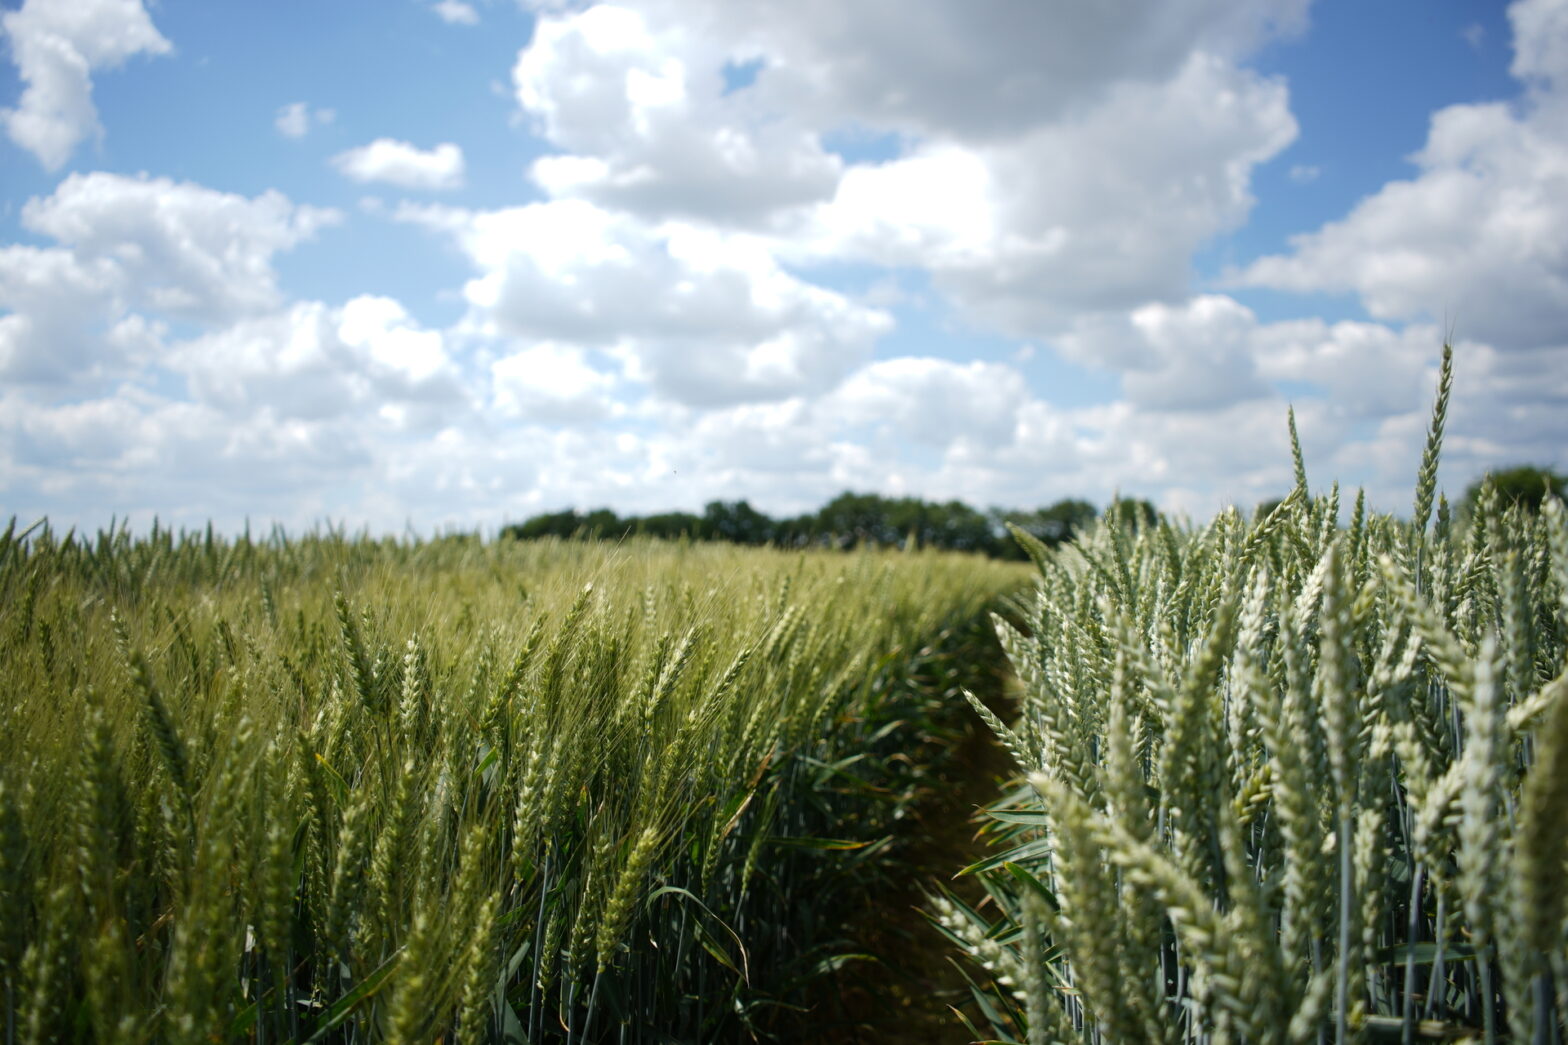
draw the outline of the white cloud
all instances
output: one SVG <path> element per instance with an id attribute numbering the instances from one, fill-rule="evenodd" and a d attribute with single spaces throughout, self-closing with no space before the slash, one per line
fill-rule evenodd
<path id="1" fill-rule="evenodd" d="M 752 225 L 784 219 L 790 209 L 830 198 L 844 165 L 821 145 L 824 133 L 854 129 L 888 130 L 941 152 L 956 144 L 1008 148 L 1051 126 L 1070 127 L 1114 94 L 1158 97 L 1173 78 L 1189 92 L 1164 108 L 1156 144 L 1177 145 L 1184 125 L 1198 126 L 1201 139 L 1181 154 L 1190 166 L 1203 145 L 1216 122 L 1237 121 L 1233 108 L 1280 104 L 1251 86 L 1222 82 L 1181 80 L 1200 50 L 1212 68 L 1223 68 L 1264 38 L 1300 26 L 1305 4 L 1289 0 L 1246 8 L 1204 0 L 1179 4 L 1087 5 L 1069 12 L 1054 5 L 1010 5 L 979 12 L 938 0 L 841 4 L 809 0 L 802 5 L 702 0 L 648 0 L 542 13 L 532 43 L 520 53 L 513 74 L 519 104 L 563 153 L 544 157 L 532 169 L 533 178 L 552 196 L 575 195 L 657 217 L 681 216 Z M 1096 155 L 1078 163 L 1071 151 L 1041 152 L 1058 142 L 1044 141 L 1018 158 L 1032 175 L 1137 157 Z M 726 90 L 725 70 L 743 64 L 757 68 L 755 79 L 742 90 Z M 1133 118 L 1145 132 L 1152 123 L 1126 104 L 1103 124 Z M 1280 145 L 1260 144 L 1242 152 L 1271 155 Z M 1216 116 L 1203 103 L 1219 98 Z"/>
<path id="2" fill-rule="evenodd" d="M 1333 415 L 1352 421 L 1375 420 L 1423 408 L 1435 380 L 1432 369 L 1443 342 L 1441 330 L 1431 325 L 1410 325 L 1400 330 L 1380 323 L 1345 321 L 1331 324 L 1316 318 L 1263 323 L 1245 306 L 1224 294 L 1197 295 L 1178 305 L 1152 303 L 1124 312 L 1081 316 L 1071 331 L 1054 342 L 1059 352 L 1078 363 L 1121 374 L 1127 403 L 1138 410 L 1166 413 L 1204 412 L 1248 401 L 1280 401 L 1275 387 L 1282 383 L 1310 386 L 1332 406 Z"/>
<path id="3" fill-rule="evenodd" d="M 1568 196 L 1568 136 L 1563 132 L 1568 100 L 1556 93 L 1568 69 L 1568 4 L 1527 0 L 1509 8 L 1516 32 L 1515 74 L 1533 79 L 1539 88 L 1521 107 L 1498 103 L 1453 105 L 1434 113 L 1425 147 L 1411 158 L 1419 168 L 1415 178 L 1391 182 L 1359 204 L 1344 218 L 1292 239 L 1290 252 L 1259 259 L 1234 277 L 1239 284 L 1306 292 L 1355 292 L 1373 317 L 1395 321 L 1447 317 L 1462 334 L 1506 348 L 1533 348 L 1561 344 L 1568 320 Z"/>
<path id="4" fill-rule="evenodd" d="M 664 497 L 642 495 L 656 507 L 744 497 L 774 513 L 811 510 L 845 488 L 935 499 L 957 498 L 973 505 L 1044 505 L 1072 495 L 1104 504 L 1117 491 L 1206 515 L 1227 502 L 1250 505 L 1288 489 L 1291 469 L 1283 400 L 1277 396 L 1224 405 L 1210 412 L 1149 410 L 1125 400 L 1094 407 L 1060 408 L 1031 393 L 1021 372 L 1002 364 L 905 357 L 868 364 L 827 396 L 739 405 L 666 420 L 648 445 L 649 456 L 669 464 L 658 477 Z M 1315 465 L 1344 443 L 1345 425 L 1319 399 L 1309 399 L 1297 411 Z M 1396 491 L 1408 482 L 1408 473 L 1399 472 Z"/>
<path id="5" fill-rule="evenodd" d="M 335 211 L 294 204 L 272 189 L 252 199 L 187 182 L 95 172 L 69 175 L 49 197 L 31 199 L 22 209 L 22 224 L 31 231 L 54 239 L 81 264 L 104 263 L 125 280 L 126 291 L 157 310 L 182 318 L 213 318 L 271 307 L 279 299 L 270 259 L 339 220 Z"/>
<path id="6" fill-rule="evenodd" d="M 1445 476 L 1520 456 L 1568 464 L 1568 353 L 1560 292 L 1564 189 L 1562 4 L 1528 0 L 1511 8 L 1525 98 L 1514 106 L 1459 106 L 1438 114 L 1416 174 L 1249 274 L 1363 294 L 1379 322 L 1265 321 L 1231 296 L 1193 293 L 1192 253 L 1248 218 L 1255 166 L 1280 155 L 1296 134 L 1286 85 L 1246 68 L 1258 43 L 1302 25 L 1306 0 L 964 5 L 948 0 L 635 0 L 599 5 L 551 1 L 513 67 L 511 94 L 552 150 L 527 169 L 544 201 L 489 210 L 362 200 L 366 214 L 423 224 L 456 244 L 470 268 L 453 325 L 433 328 L 388 295 L 291 302 L 281 295 L 273 261 L 337 217 L 271 192 L 251 198 L 161 179 L 79 174 L 21 211 L 37 243 L 0 245 L 0 497 L 15 510 L 99 523 L 110 510 L 191 523 L 278 518 L 296 527 L 330 517 L 387 529 L 487 525 L 569 505 L 649 512 L 744 496 L 773 514 L 811 509 L 845 488 L 1016 506 L 1124 492 L 1204 515 L 1229 499 L 1248 506 L 1290 485 L 1284 390 L 1295 404 L 1314 483 L 1338 474 L 1396 509 L 1409 501 L 1443 331 L 1420 316 L 1451 303 L 1462 343 Z M 381 139 L 333 158 L 345 176 L 419 190 L 462 186 L 463 151 Z M 1072 408 L 1046 383 L 1079 365 L 1098 372 L 1113 401 Z M 97 61 L 78 47 L 82 63 L 33 61 L 76 93 L 78 118 Z M 298 101 L 276 112 L 278 133 L 301 137 L 329 115 Z M 457 25 L 476 20 L 473 4 L 429 0 L 420 6 Z M 1480 286 L 1485 302 L 1431 300 L 1434 288 Z M 986 362 L 965 338 L 975 328 L 1017 336 L 986 341 Z M 895 312 L 913 327 L 892 339 Z"/>
<path id="7" fill-rule="evenodd" d="M 1243 6 L 1220 0 L 1136 0 L 1114 4 L 1013 4 L 974 6 L 938 0 L 868 0 L 848 5 L 834 0 L 804 0 L 784 6 L 769 0 L 649 0 L 624 5 L 658 26 L 685 26 L 688 37 L 723 49 L 721 60 L 763 57 L 764 65 L 748 94 L 819 129 L 853 123 L 915 135 L 977 142 L 1012 136 L 1070 116 L 1077 109 L 1097 103 L 1106 88 L 1128 82 L 1160 83 L 1175 74 L 1196 50 L 1229 59 L 1245 55 L 1266 39 L 1298 31 L 1305 23 L 1305 0 L 1275 0 Z"/>
<path id="8" fill-rule="evenodd" d="M 883 311 L 858 304 L 842 294 L 801 280 L 785 272 L 761 239 L 672 222 L 656 228 L 576 199 L 491 211 L 467 212 L 444 208 L 401 208 L 400 216 L 454 236 L 478 272 L 463 290 L 471 309 L 470 323 L 482 336 L 545 340 L 606 349 L 622 359 L 628 378 L 651 385 L 657 393 L 683 403 L 708 406 L 825 391 L 870 355 L 875 340 L 891 328 L 891 318 Z"/>
<path id="9" fill-rule="evenodd" d="M 10 312 L 0 318 L 0 374 L 9 382 L 56 381 L 72 376 L 94 378 L 121 371 L 128 362 L 119 352 L 98 353 L 96 333 L 125 313 L 123 271 L 108 258 L 82 259 L 65 250 L 9 245 L 0 248 L 0 308 Z"/>
<path id="10" fill-rule="evenodd" d="M 306 102 L 294 102 L 279 108 L 274 121 L 275 128 L 286 137 L 298 139 L 308 134 L 313 125 L 320 126 L 332 123 L 335 119 L 335 110 L 328 108 L 312 109 Z"/>
<path id="11" fill-rule="evenodd" d="M 472 5 L 458 0 L 438 0 L 431 8 L 446 24 L 476 25 L 479 21 L 478 13 Z"/>
<path id="12" fill-rule="evenodd" d="M 446 407 L 462 403 L 463 394 L 440 332 L 421 328 L 396 300 L 363 294 L 334 309 L 320 302 L 298 302 L 285 312 L 245 319 L 180 345 L 168 363 L 186 377 L 197 400 L 231 412 L 249 414 L 266 407 L 275 416 L 318 420 L 365 413 L 389 404 L 406 408 L 395 416 L 404 421 L 417 416 L 428 428 Z"/>
<path id="13" fill-rule="evenodd" d="M 1123 386 L 1130 401 L 1142 409 L 1174 411 L 1206 411 L 1270 394 L 1255 369 L 1253 339 L 1258 325 L 1253 313 L 1230 298 L 1205 294 L 1179 305 L 1147 304 L 1120 316 L 1080 317 L 1073 332 L 1059 340 L 1062 348 L 1083 362 L 1110 366 L 1124 373 Z"/>
<path id="14" fill-rule="evenodd" d="M 1282 492 L 1280 471 L 1289 461 L 1271 424 L 1282 431 L 1287 398 L 1294 401 L 1312 473 L 1320 483 L 1339 476 L 1349 485 L 1365 485 L 1378 506 L 1399 511 L 1408 503 L 1435 388 L 1443 331 L 1434 324 L 1390 325 L 1356 321 L 1329 323 L 1317 318 L 1261 323 L 1252 312 L 1228 297 L 1204 294 L 1178 306 L 1150 304 L 1126 314 L 1086 317 L 1056 346 L 1072 358 L 1121 373 L 1125 398 L 1112 406 L 1076 412 L 1081 421 L 1101 432 L 1106 449 L 1086 458 L 1125 487 L 1204 515 L 1228 498 L 1241 503 Z M 1474 340 L 1457 342 L 1455 391 L 1448 426 L 1444 475 L 1461 477 L 1451 494 L 1486 467 L 1521 461 L 1561 465 L 1568 429 L 1568 342 L 1536 351 L 1506 351 Z"/>
<path id="15" fill-rule="evenodd" d="M 1291 181 L 1297 184 L 1308 184 L 1318 179 L 1322 172 L 1320 166 L 1305 164 L 1295 164 L 1290 167 L 1288 175 Z"/>
<path id="16" fill-rule="evenodd" d="M 97 172 L 69 175 L 50 196 L 32 199 L 21 209 L 22 226 L 57 243 L 52 247 L 0 246 L 0 308 L 11 312 L 0 319 L 0 372 L 12 380 L 58 381 L 110 376 L 151 353 L 149 337 L 162 319 L 217 323 L 275 308 L 281 301 L 271 260 L 338 219 L 334 211 L 296 205 L 275 191 L 248 198 L 189 183 Z M 140 323 L 142 333 L 132 337 L 126 322 Z M 117 329 L 117 338 L 103 339 Z"/>
<path id="17" fill-rule="evenodd" d="M 300 139 L 308 132 L 310 125 L 307 103 L 295 102 L 282 107 L 278 111 L 274 122 L 278 131 L 286 137 Z"/>
<path id="18" fill-rule="evenodd" d="M 1019 408 L 1032 397 L 1021 373 L 1011 366 L 976 361 L 964 364 L 928 357 L 900 357 L 874 362 L 853 374 L 824 400 L 823 411 L 850 426 L 870 425 L 903 442 L 924 444 L 942 449 L 965 439 L 982 448 L 1012 440 Z"/>
<path id="19" fill-rule="evenodd" d="M 1436 386 L 1435 369 L 1443 340 L 1442 330 L 1430 324 L 1410 324 L 1400 330 L 1383 324 L 1352 321 L 1328 323 L 1314 317 L 1256 326 L 1248 335 L 1257 373 L 1270 382 L 1306 383 L 1319 389 L 1336 413 L 1352 422 L 1381 419 L 1424 411 L 1428 407 Z M 1468 343 L 1461 350 L 1474 350 Z"/>
<path id="20" fill-rule="evenodd" d="M 140 0 L 26 0 L 18 10 L 6 12 L 0 20 L 14 63 L 25 86 L 18 107 L 0 112 L 9 137 L 52 171 L 64 165 L 79 142 L 100 127 L 92 97 L 92 74 L 97 70 L 114 68 L 132 56 L 143 53 L 158 55 L 171 53 L 172 45 L 159 33 Z"/>
<path id="21" fill-rule="evenodd" d="M 615 383 L 614 376 L 596 369 L 587 362 L 583 351 L 573 346 L 542 342 L 518 350 L 495 361 L 490 366 L 494 408 L 505 416 L 534 423 L 576 425 L 598 421 L 609 415 L 614 405 L 610 397 Z"/>
<path id="22" fill-rule="evenodd" d="M 145 525 L 155 516 L 177 524 L 200 526 L 209 518 L 231 530 L 247 519 L 284 521 L 297 528 L 342 516 L 363 500 L 362 477 L 373 459 L 362 426 L 335 426 L 262 414 L 237 425 L 233 417 L 211 406 L 172 400 L 124 388 L 114 395 L 74 402 L 45 403 L 9 395 L 0 398 L 0 450 L 7 501 L 27 513 L 101 524 L 110 511 Z"/>
<path id="23" fill-rule="evenodd" d="M 970 318 L 1022 338 L 1057 333 L 1083 310 L 1122 309 L 1153 299 L 1177 299 L 1189 288 L 1192 252 L 1213 236 L 1243 223 L 1253 202 L 1249 187 L 1251 169 L 1283 149 L 1297 133 L 1284 86 L 1204 55 L 1195 55 L 1166 83 L 1129 82 L 1106 90 L 1099 102 L 1067 118 L 1004 141 L 981 145 L 927 144 L 884 164 L 855 166 L 846 173 L 832 202 L 815 210 L 804 247 L 786 242 L 783 251 L 827 259 L 853 258 L 882 265 L 926 268 L 937 287 Z"/>
<path id="24" fill-rule="evenodd" d="M 1550 89 L 1568 88 L 1568 5 L 1561 0 L 1518 0 L 1509 6 L 1508 15 L 1513 31 L 1515 55 L 1511 70 L 1516 77 Z"/>
<path id="25" fill-rule="evenodd" d="M 430 150 L 421 150 L 409 143 L 381 137 L 367 145 L 348 150 L 332 158 L 332 165 L 345 176 L 360 183 L 379 181 L 410 189 L 429 190 L 451 190 L 462 187 L 464 177 L 464 157 L 461 149 L 453 143 L 442 143 Z"/>
<path id="26" fill-rule="evenodd" d="M 533 179 L 552 196 L 576 196 L 654 216 L 709 216 L 740 223 L 758 222 L 772 213 L 829 196 L 843 164 L 825 151 L 813 130 L 754 105 L 747 92 L 723 94 L 724 46 L 684 23 L 661 20 L 662 29 L 655 32 L 646 16 L 628 7 L 598 5 L 581 12 L 541 20 L 529 46 L 521 51 L 512 74 L 519 104 L 532 115 L 545 137 L 570 152 L 543 157 L 530 168 Z"/>

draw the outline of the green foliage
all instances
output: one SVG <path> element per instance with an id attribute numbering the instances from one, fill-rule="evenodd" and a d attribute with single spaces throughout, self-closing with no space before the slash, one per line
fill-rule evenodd
<path id="1" fill-rule="evenodd" d="M 747 501 L 709 503 L 701 515 L 679 512 L 622 518 L 608 508 L 582 513 L 573 510 L 544 514 L 503 528 L 502 536 L 521 539 L 558 538 L 617 539 L 630 536 L 717 541 L 756 546 L 771 544 L 787 548 L 825 547 L 845 549 L 868 545 L 931 548 L 976 552 L 998 558 L 1023 559 L 1022 551 L 1007 535 L 1007 526 L 1017 526 L 1051 547 L 1062 543 L 1094 521 L 1098 511 L 1087 502 L 1070 498 L 1033 511 L 977 510 L 956 500 L 942 503 L 845 492 L 814 513 L 778 521 L 756 510 Z M 1124 509 L 1154 519 L 1155 509 L 1147 502 L 1124 502 Z"/>
<path id="2" fill-rule="evenodd" d="M 913 539 L 917 547 L 936 547 L 966 551 L 988 551 L 994 538 L 992 525 L 985 515 L 957 501 L 940 504 L 924 502 L 915 498 L 890 499 L 878 496 L 845 493 L 826 504 L 804 529 L 809 540 L 831 542 L 846 546 L 863 543 L 895 545 L 906 539 Z"/>
<path id="3" fill-rule="evenodd" d="M 1005 512 L 1001 515 L 1002 521 L 1028 533 L 1050 548 L 1065 543 L 1090 526 L 1098 516 L 1097 508 L 1085 500 L 1068 498 L 1061 500 L 1050 506 L 1032 511 Z"/>
<path id="4" fill-rule="evenodd" d="M 1468 518 L 1485 496 L 1484 492 L 1489 484 L 1503 507 L 1516 505 L 1537 513 L 1548 496 L 1561 500 L 1568 495 L 1568 476 L 1561 475 L 1552 470 L 1528 465 L 1521 465 L 1491 472 L 1468 487 L 1461 505 L 1462 513 Z"/>
<path id="5" fill-rule="evenodd" d="M 983 879 L 992 903 L 979 908 L 939 896 L 931 907 L 939 927 L 989 976 L 990 1033 L 1026 1042 L 1339 1042 L 1472 1037 L 1477 1040 L 1561 1041 L 1568 1012 L 1568 927 L 1563 904 L 1568 741 L 1568 518 L 1555 500 L 1538 513 L 1483 495 L 1467 532 L 1454 529 L 1441 506 L 1434 529 L 1356 508 L 1349 528 L 1339 526 L 1339 490 L 1311 498 L 1298 460 L 1296 490 L 1270 513 L 1245 520 L 1232 509 L 1198 529 L 1109 521 L 1054 555 L 1041 555 L 1038 585 L 995 625 L 1019 679 L 1020 718 L 993 727 L 1015 756 L 1023 783 L 992 810 L 989 832 L 1002 850 L 969 870 Z M 1415 497 L 1418 521 L 1431 513 L 1451 364 L 1448 355 Z"/>
<path id="6" fill-rule="evenodd" d="M 733 502 L 712 501 L 705 507 L 699 531 L 705 539 L 727 541 L 733 543 L 749 545 L 762 545 L 774 541 L 777 536 L 777 526 L 772 519 L 755 509 L 745 500 Z"/>
<path id="7" fill-rule="evenodd" d="M 1130 531 L 1155 527 L 1159 521 L 1159 512 L 1151 502 L 1143 499 L 1127 499 L 1118 497 L 1107 510 L 1107 517 L 1114 525 Z"/>
<path id="8" fill-rule="evenodd" d="M 300 540 L 109 532 L 90 539 L 10 528 L 0 545 L 0 995 L 7 1035 L 21 1041 L 478 1041 L 741 1040 L 766 1034 L 819 963 L 848 874 L 871 866 L 916 783 L 857 754 L 895 746 L 911 700 L 930 700 L 908 677 L 926 663 L 925 643 L 1021 579 L 1017 568 L 943 553 L 830 555 L 649 542 L 377 541 L 331 533 Z"/>

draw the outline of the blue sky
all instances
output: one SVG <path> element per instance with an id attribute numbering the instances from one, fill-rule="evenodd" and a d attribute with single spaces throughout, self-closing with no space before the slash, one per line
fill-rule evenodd
<path id="1" fill-rule="evenodd" d="M 1194 516 L 1278 494 L 1290 482 L 1284 411 L 1294 402 L 1314 479 L 1360 485 L 1391 511 L 1408 502 L 1444 331 L 1453 330 L 1460 372 L 1442 482 L 1455 494 L 1489 466 L 1568 462 L 1568 4 L 1563 1 L 1335 0 L 1055 2 L 671 0 L 214 5 L 175 0 L 28 0 L 0 4 L 0 514 L 97 527 L 115 516 L 188 525 L 334 521 L 385 531 L 481 528 L 564 506 L 656 511 L 743 497 L 774 513 L 802 511 L 847 488 L 1020 507 L 1130 492 Z"/>

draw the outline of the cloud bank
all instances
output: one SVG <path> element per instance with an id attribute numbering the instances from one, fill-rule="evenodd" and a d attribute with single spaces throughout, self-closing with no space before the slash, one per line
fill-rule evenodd
<path id="1" fill-rule="evenodd" d="M 1194 258 L 1253 217 L 1259 170 L 1276 163 L 1303 187 L 1326 169 L 1289 154 L 1299 132 L 1288 83 L 1256 71 L 1258 49 L 1308 32 L 1305 1 L 966 6 L 949 1 L 629 0 L 605 4 L 541 4 L 500 85 L 529 144 L 501 193 L 472 194 L 480 149 L 380 137 L 325 161 L 347 180 L 392 191 L 392 200 L 352 216 L 275 189 L 241 193 L 165 177 L 74 171 L 20 208 L 29 241 L 0 245 L 0 487 L 14 510 L 97 521 L 109 511 L 188 522 L 341 518 L 385 529 L 484 526 L 567 506 L 651 511 L 747 497 L 776 514 L 809 509 L 846 488 L 1016 506 L 1127 493 L 1198 515 L 1280 494 L 1291 482 L 1284 412 L 1293 402 L 1315 480 L 1342 475 L 1394 510 L 1407 502 L 1447 322 L 1456 328 L 1459 373 L 1445 473 L 1467 479 L 1488 465 L 1528 459 L 1562 465 L 1568 419 L 1568 16 L 1561 0 L 1521 0 L 1510 7 L 1518 99 L 1437 109 L 1411 170 L 1277 252 L 1235 265 L 1217 285 L 1199 285 Z M 6 128 L 46 165 L 61 166 L 94 125 L 89 74 L 133 55 L 171 50 L 138 3 L 93 2 L 80 11 L 34 0 L 3 19 L 26 88 Z M 289 293 L 279 270 L 329 237 L 416 236 L 460 273 L 431 291 L 449 315 L 437 323 L 412 298 L 372 287 L 336 297 Z M 275 129 L 307 151 L 324 112 L 298 102 L 276 111 Z M 1365 310 L 1356 320 L 1313 319 L 1319 295 L 1348 295 Z M 1073 397 L 1056 382 L 1086 372 L 1105 393 Z M 447 2 L 429 8 L 449 23 L 472 24 L 476 8 Z M 1264 311 L 1248 295 L 1265 289 L 1301 307 Z"/>

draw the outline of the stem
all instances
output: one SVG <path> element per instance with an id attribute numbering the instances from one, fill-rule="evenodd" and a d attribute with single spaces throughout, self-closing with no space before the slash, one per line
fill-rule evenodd
<path id="1" fill-rule="evenodd" d="M 546 929 L 545 916 L 545 900 L 548 891 L 552 851 L 547 843 L 539 886 L 540 890 L 539 908 L 535 926 L 535 950 L 529 995 L 528 1036 L 530 1041 L 537 1041 L 541 1029 L 543 1001 L 540 971 Z"/>
<path id="2" fill-rule="evenodd" d="M 300 1040 L 299 1011 L 294 992 L 293 959 L 292 944 L 288 943 L 285 948 L 285 962 L 283 973 L 285 979 L 284 990 L 292 1040 Z"/>
<path id="3" fill-rule="evenodd" d="M 1490 956 L 1483 951 L 1476 954 L 1479 972 L 1485 1045 L 1496 1045 L 1495 1008 L 1493 992 L 1491 963 Z"/>
<path id="4" fill-rule="evenodd" d="M 676 958 L 674 966 L 677 983 L 685 971 L 685 953 L 687 938 L 687 926 L 688 908 L 686 904 L 681 904 L 680 928 L 677 934 Z M 685 1007 L 678 1004 L 680 1000 L 677 996 L 678 1010 L 680 1014 L 680 1023 L 683 1030 L 688 1012 Z"/>
<path id="5" fill-rule="evenodd" d="M 1340 823 L 1339 853 L 1340 859 L 1340 877 L 1338 955 L 1336 967 L 1336 1023 L 1337 1037 L 1340 1042 L 1348 1042 L 1349 970 L 1351 947 L 1351 905 L 1353 900 L 1352 817 L 1349 801 L 1342 801 L 1339 815 Z"/>
<path id="6" fill-rule="evenodd" d="M 1323 969 L 1322 939 L 1320 934 L 1314 933 L 1310 938 L 1311 961 L 1311 967 L 1314 972 Z M 1326 1045 L 1327 1039 L 1327 1030 L 1321 1018 L 1317 1022 L 1317 1045 Z"/>
<path id="7" fill-rule="evenodd" d="M 1553 990 L 1551 973 L 1548 967 L 1537 975 L 1533 983 L 1534 995 L 1533 1030 L 1532 1045 L 1551 1045 L 1553 1035 L 1552 1020 Z"/>
<path id="8" fill-rule="evenodd" d="M 589 994 L 583 1031 L 582 1042 L 589 1041 L 595 1010 L 595 1006 L 603 971 L 597 968 Z"/>
<path id="9" fill-rule="evenodd" d="M 1418 937 L 1421 906 L 1420 902 L 1426 871 L 1425 863 L 1418 863 L 1412 883 L 1409 915 L 1406 940 L 1408 950 L 1406 958 L 1402 1028 L 1402 1045 L 1413 1045 L 1415 1022 L 1414 996 L 1417 974 L 1414 945 Z"/>
<path id="10" fill-rule="evenodd" d="M 270 978 L 270 961 L 264 961 L 259 951 L 248 958 L 256 984 L 255 993 L 256 1014 L 254 1023 L 255 1045 L 266 1045 L 267 1041 L 266 1027 L 268 1015 L 265 1006 L 268 994 L 267 988 Z"/>
<path id="11" fill-rule="evenodd" d="M 1438 888 L 1437 910 L 1434 931 L 1435 952 L 1433 969 L 1424 1013 L 1429 1018 L 1433 1016 L 1435 1009 L 1435 1003 L 1440 992 L 1446 996 L 1446 956 L 1444 948 L 1446 929 L 1446 894 Z"/>

